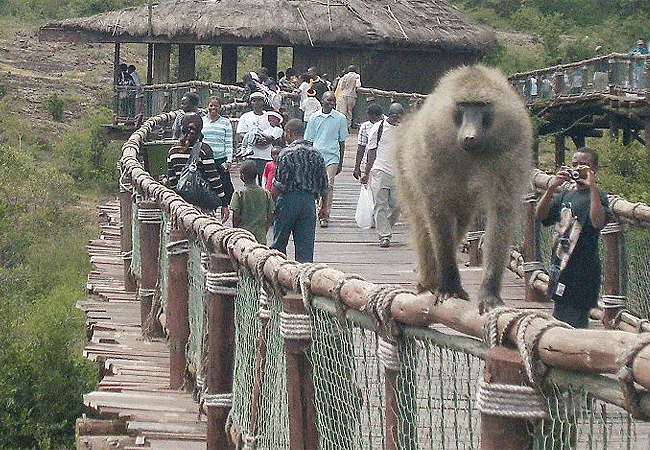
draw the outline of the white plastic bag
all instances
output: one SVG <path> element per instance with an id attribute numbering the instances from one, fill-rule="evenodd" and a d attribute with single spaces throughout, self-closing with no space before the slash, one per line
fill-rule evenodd
<path id="1" fill-rule="evenodd" d="M 374 209 L 374 202 L 371 191 L 368 186 L 362 184 L 355 214 L 355 220 L 358 226 L 363 229 L 370 229 L 374 224 L 374 219 L 373 215 Z"/>

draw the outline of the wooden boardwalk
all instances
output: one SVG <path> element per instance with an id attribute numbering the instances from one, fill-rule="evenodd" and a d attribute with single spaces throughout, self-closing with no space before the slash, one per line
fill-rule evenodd
<path id="1" fill-rule="evenodd" d="M 88 278 L 89 298 L 77 304 L 86 314 L 89 341 L 84 351 L 85 356 L 99 365 L 101 378 L 97 390 L 84 396 L 85 405 L 108 418 L 120 418 L 127 421 L 129 435 L 144 436 L 148 445 L 155 449 L 202 449 L 206 447 L 206 422 L 190 392 L 169 390 L 169 353 L 165 340 L 143 340 L 140 327 L 140 306 L 135 294 L 124 292 L 123 269 L 120 246 L 119 202 L 115 202 L 99 207 L 103 221 L 101 237 L 89 243 L 88 248 L 93 268 Z M 409 245 L 406 224 L 398 223 L 390 248 L 380 248 L 375 230 L 359 230 L 354 221 L 354 213 L 360 185 L 351 175 L 356 147 L 356 135 L 348 139 L 344 170 L 336 179 L 333 211 L 329 229 L 317 228 L 316 239 L 315 260 L 347 273 L 360 275 L 371 282 L 398 284 L 413 288 L 415 281 L 414 265 L 415 255 Z M 509 306 L 548 309 L 550 305 L 525 303 L 523 281 L 510 271 L 505 271 L 503 296 Z M 470 296 L 475 297 L 482 275 L 482 269 L 465 267 L 462 259 L 467 255 L 460 254 L 461 277 Z M 289 244 L 289 257 L 293 258 L 293 247 Z M 240 183 L 237 176 L 233 174 L 233 181 Z"/>

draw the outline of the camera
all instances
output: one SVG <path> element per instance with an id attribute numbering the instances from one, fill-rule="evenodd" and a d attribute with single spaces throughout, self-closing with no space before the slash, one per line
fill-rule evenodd
<path id="1" fill-rule="evenodd" d="M 568 170 L 569 176 L 572 180 L 577 180 L 581 178 L 582 178 L 580 171 L 575 169 L 570 169 Z"/>

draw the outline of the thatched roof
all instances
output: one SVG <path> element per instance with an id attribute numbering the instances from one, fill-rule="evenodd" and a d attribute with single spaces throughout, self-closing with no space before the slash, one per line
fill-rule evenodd
<path id="1" fill-rule="evenodd" d="M 431 0 L 174 0 L 155 3 L 150 13 L 147 5 L 103 13 L 88 17 L 76 18 L 53 22 L 40 29 L 41 39 L 105 42 L 158 42 L 218 45 L 231 44 L 257 46 L 304 46 L 350 48 L 402 48 L 430 51 L 484 53 L 496 41 L 493 31 L 470 20 L 460 11 L 445 1 Z"/>

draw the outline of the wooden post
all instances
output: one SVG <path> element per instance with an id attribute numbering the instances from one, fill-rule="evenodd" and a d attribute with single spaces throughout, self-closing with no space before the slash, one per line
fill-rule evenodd
<path id="1" fill-rule="evenodd" d="M 650 160 L 650 117 L 647 117 L 644 123 L 644 134 L 645 140 L 646 158 Z M 648 79 L 648 85 L 647 89 L 650 93 L 650 79 Z M 650 69 L 648 72 L 650 78 Z"/>
<path id="2" fill-rule="evenodd" d="M 179 44 L 179 50 L 178 81 L 182 82 L 194 80 L 196 77 L 196 72 L 195 68 L 196 64 L 195 53 L 195 44 Z"/>
<path id="3" fill-rule="evenodd" d="M 147 329 L 147 320 L 151 312 L 153 298 L 158 281 L 159 267 L 159 257 L 160 235 L 162 220 L 162 213 L 155 201 L 146 200 L 141 202 L 138 206 L 138 219 L 140 223 L 140 248 L 141 274 L 140 287 L 138 293 L 141 309 L 141 324 L 143 336 Z"/>
<path id="4" fill-rule="evenodd" d="M 539 226 L 535 216 L 535 211 L 537 203 L 537 197 L 536 193 L 532 193 L 525 198 L 525 215 L 524 233 L 522 247 L 522 255 L 524 262 L 525 294 L 526 301 L 531 302 L 543 302 L 547 300 L 546 295 L 533 287 L 533 283 L 537 272 L 543 269 L 543 263 L 539 262 L 540 257 L 537 245 L 537 236 L 539 232 Z"/>
<path id="5" fill-rule="evenodd" d="M 481 266 L 482 262 L 482 253 L 480 249 L 480 240 L 483 235 L 484 231 L 472 231 L 467 234 L 468 246 L 469 267 L 476 267 Z"/>
<path id="6" fill-rule="evenodd" d="M 120 223 L 121 235 L 121 250 L 123 263 L 124 283 L 125 292 L 136 292 L 137 287 L 135 277 L 131 270 L 133 246 L 132 229 L 132 201 L 133 196 L 131 183 L 124 179 L 120 179 L 120 192 L 119 196 L 120 202 L 120 215 L 121 219 Z"/>
<path id="7" fill-rule="evenodd" d="M 565 155 L 566 151 L 565 140 L 565 136 L 560 133 L 555 135 L 555 165 L 557 169 L 565 164 Z"/>
<path id="8" fill-rule="evenodd" d="M 221 77 L 221 82 L 225 84 L 235 84 L 237 81 L 237 45 L 223 45 L 222 48 Z"/>
<path id="9" fill-rule="evenodd" d="M 166 312 L 166 321 L 169 334 L 168 341 L 170 356 L 170 388 L 175 390 L 183 387 L 187 362 L 185 351 L 190 331 L 189 326 L 188 303 L 189 293 L 187 265 L 188 261 L 189 247 L 186 233 L 180 229 L 170 231 L 169 242 L 167 246 L 168 258 L 168 275 L 167 279 L 168 285 L 168 296 Z"/>
<path id="10" fill-rule="evenodd" d="M 114 100 L 113 109 L 114 115 L 113 120 L 115 125 L 117 121 L 116 119 L 119 115 L 119 92 L 117 89 L 121 76 L 119 67 L 120 63 L 120 42 L 115 42 L 114 49 L 114 80 L 113 84 L 114 88 Z"/>
<path id="11" fill-rule="evenodd" d="M 226 432 L 226 421 L 232 405 L 232 385 L 234 358 L 234 341 L 235 337 L 234 316 L 234 293 L 226 293 L 227 289 L 219 286 L 215 283 L 208 283 L 207 289 L 209 309 L 207 326 L 208 330 L 208 364 L 206 382 L 207 387 L 205 404 L 207 408 L 207 450 L 214 450 L 235 449 L 234 445 Z M 234 270 L 229 257 L 225 254 L 211 253 L 208 279 Z"/>
<path id="12" fill-rule="evenodd" d="M 532 440 L 527 427 L 528 423 L 527 419 L 492 414 L 481 411 L 481 450 L 516 450 L 527 449 L 531 447 Z M 484 382 L 488 384 L 495 384 L 521 386 L 525 385 L 524 370 L 521 358 L 518 352 L 501 347 L 496 347 L 488 350 L 485 359 Z"/>
<path id="13" fill-rule="evenodd" d="M 386 438 L 384 450 L 397 450 L 399 447 L 400 438 L 399 440 L 400 424 L 399 409 L 397 391 L 397 379 L 400 367 L 400 363 L 395 345 L 378 336 L 378 357 L 384 367 L 385 377 L 384 391 L 385 399 L 385 434 Z"/>
<path id="14" fill-rule="evenodd" d="M 278 54 L 278 47 L 272 46 L 263 46 L 262 49 L 261 62 L 261 66 L 267 68 L 269 72 L 269 76 L 276 79 L 277 75 L 277 71 L 278 61 L 277 62 Z"/>
<path id="15" fill-rule="evenodd" d="M 314 400 L 314 388 L 311 375 L 312 368 L 306 353 L 310 345 L 310 338 L 306 336 L 284 334 L 287 378 L 287 390 L 289 425 L 289 447 L 293 450 L 312 450 L 318 448 L 318 435 L 316 427 L 316 416 Z M 283 299 L 283 316 L 290 324 L 284 329 L 290 329 L 291 321 L 308 320 L 307 312 L 304 307 L 302 296 L 295 294 L 288 294 Z"/>
<path id="16" fill-rule="evenodd" d="M 602 322 L 606 328 L 614 328 L 616 325 L 616 318 L 620 311 L 625 308 L 625 298 L 622 294 L 620 282 L 620 261 L 622 234 L 622 230 L 621 225 L 617 222 L 613 222 L 606 225 L 601 231 L 603 246 L 603 297 L 604 311 Z"/>
<path id="17" fill-rule="evenodd" d="M 170 82 L 170 66 L 171 44 L 163 43 L 155 43 L 153 46 L 153 65 L 152 82 L 155 84 L 166 84 Z M 165 108 L 166 100 L 165 95 L 167 92 L 162 93 L 159 91 L 152 92 L 152 110 L 155 115 L 162 111 L 169 111 Z"/>

